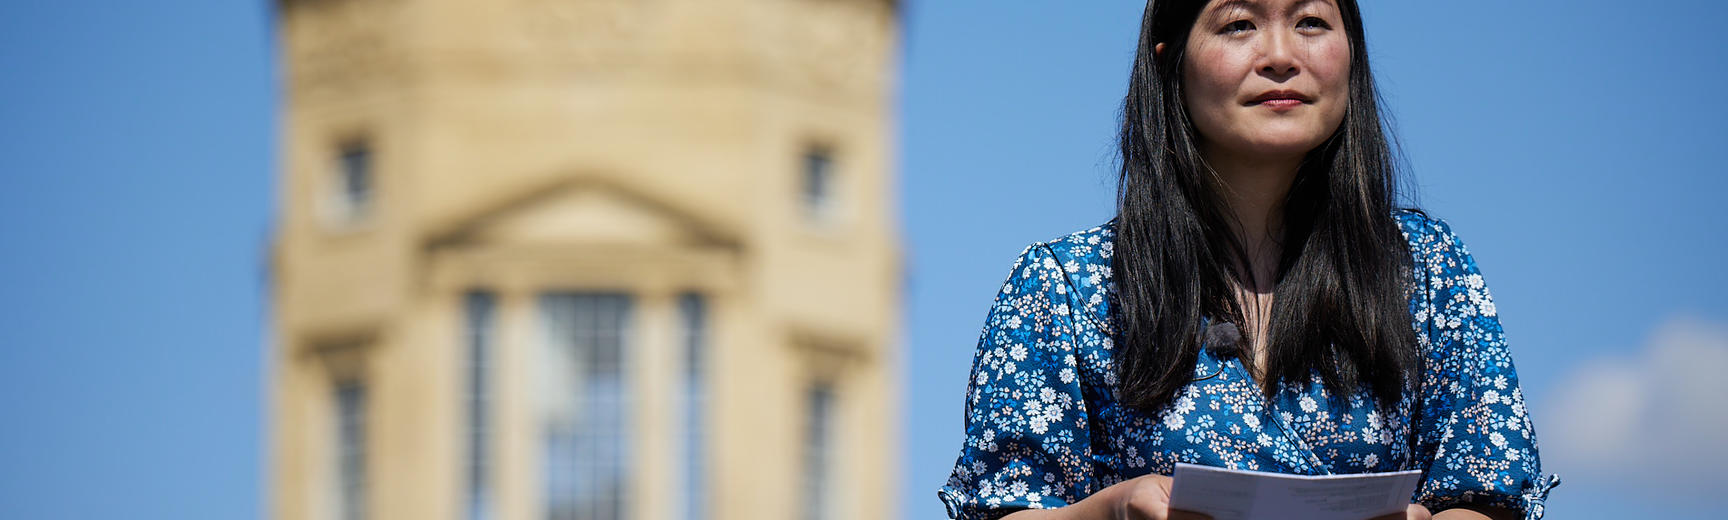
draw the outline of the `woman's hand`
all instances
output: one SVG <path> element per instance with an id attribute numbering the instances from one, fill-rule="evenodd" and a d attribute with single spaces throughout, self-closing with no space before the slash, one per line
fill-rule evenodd
<path id="1" fill-rule="evenodd" d="M 1372 520 L 1431 520 L 1432 516 L 1428 510 L 1422 505 L 1413 503 L 1408 506 L 1405 512 L 1391 514 L 1373 518 Z"/>
<path id="2" fill-rule="evenodd" d="M 1118 484 L 1125 487 L 1112 517 L 1116 520 L 1212 520 L 1208 515 L 1169 509 L 1171 477 L 1155 474 L 1149 474 Z"/>
<path id="3" fill-rule="evenodd" d="M 1211 520 L 1208 515 L 1168 509 L 1172 478 L 1167 476 L 1152 474 L 1117 483 L 1095 493 L 1070 506 L 1053 509 L 1026 509 L 1009 515 L 1003 520 Z"/>

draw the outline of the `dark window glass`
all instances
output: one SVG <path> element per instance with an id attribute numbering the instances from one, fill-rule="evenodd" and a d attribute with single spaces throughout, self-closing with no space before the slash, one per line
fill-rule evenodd
<path id="1" fill-rule="evenodd" d="M 468 519 L 485 520 L 491 518 L 491 492 L 489 479 L 490 453 L 488 449 L 492 432 L 488 418 L 491 409 L 489 381 L 490 359 L 494 334 L 495 301 L 492 293 L 476 291 L 468 294 L 465 301 L 467 386 L 467 418 L 468 432 L 466 466 Z"/>
<path id="2" fill-rule="evenodd" d="M 335 388 L 337 433 L 338 503 L 339 510 L 338 515 L 342 520 L 363 520 L 365 516 L 366 458 L 366 397 L 365 388 L 360 382 L 351 380 L 338 383 Z"/>

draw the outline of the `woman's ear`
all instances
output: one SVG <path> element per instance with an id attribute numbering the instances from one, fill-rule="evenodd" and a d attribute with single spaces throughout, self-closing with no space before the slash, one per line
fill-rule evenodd
<path id="1" fill-rule="evenodd" d="M 1165 43 L 1157 43 L 1154 48 L 1155 56 L 1161 57 L 1162 54 L 1165 48 Z"/>

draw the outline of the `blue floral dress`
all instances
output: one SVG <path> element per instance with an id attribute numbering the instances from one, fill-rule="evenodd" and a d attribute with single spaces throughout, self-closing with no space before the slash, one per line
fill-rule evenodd
<path id="1" fill-rule="evenodd" d="M 1421 470 L 1425 473 L 1412 499 L 1434 511 L 1465 502 L 1521 510 L 1527 519 L 1541 518 L 1545 497 L 1560 479 L 1541 475 L 1536 439 L 1495 307 L 1470 254 L 1445 223 L 1411 210 L 1395 214 L 1415 259 L 1409 306 L 1423 360 L 1420 387 L 1391 406 L 1380 406 L 1365 388 L 1346 397 L 1330 394 L 1316 376 L 1312 385 L 1284 384 L 1269 403 L 1239 360 L 1215 357 L 1202 348 L 1192 381 L 1162 413 L 1147 416 L 1116 400 L 1112 313 L 1113 222 L 1025 248 L 990 310 L 971 371 L 965 411 L 966 440 L 947 484 L 937 491 L 952 519 L 994 519 L 1019 509 L 1062 507 L 1118 482 L 1154 472 L 1169 476 L 1176 462 L 1302 475 Z"/>

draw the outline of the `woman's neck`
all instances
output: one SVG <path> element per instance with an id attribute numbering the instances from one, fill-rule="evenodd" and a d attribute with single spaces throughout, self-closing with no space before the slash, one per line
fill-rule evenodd
<path id="1" fill-rule="evenodd" d="M 1210 153 L 1202 149 L 1208 164 L 1218 175 L 1224 186 L 1222 195 L 1233 219 L 1232 226 L 1238 240 L 1245 250 L 1244 265 L 1235 266 L 1243 285 L 1237 289 L 1237 300 L 1243 313 L 1243 327 L 1252 339 L 1249 347 L 1252 360 L 1247 366 L 1257 379 L 1265 382 L 1264 369 L 1266 363 L 1272 301 L 1276 286 L 1276 271 L 1282 253 L 1283 233 L 1283 205 L 1294 180 L 1302 158 L 1274 158 L 1237 153 Z"/>
<path id="2" fill-rule="evenodd" d="M 1253 293 L 1270 294 L 1274 289 L 1277 266 L 1282 253 L 1284 204 L 1303 157 L 1255 157 L 1237 153 L 1204 153 L 1207 162 L 1223 182 L 1225 189 L 1222 195 L 1233 219 L 1232 228 L 1245 253 L 1246 271 L 1241 273 L 1247 290 Z"/>

